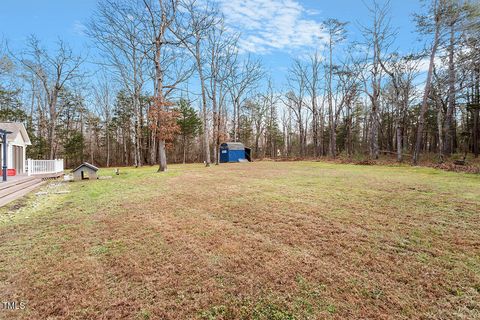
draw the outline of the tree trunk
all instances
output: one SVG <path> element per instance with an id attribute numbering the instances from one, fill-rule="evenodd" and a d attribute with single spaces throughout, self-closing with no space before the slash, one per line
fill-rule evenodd
<path id="1" fill-rule="evenodd" d="M 328 98 L 329 120 L 330 131 L 329 146 L 329 155 L 334 158 L 336 157 L 336 133 L 334 127 L 334 122 L 332 94 L 332 82 L 333 72 L 332 49 L 332 41 L 330 38 L 329 47 L 329 65 L 328 88 Z"/>
<path id="2" fill-rule="evenodd" d="M 165 101 L 163 94 L 163 72 L 161 64 L 161 37 L 156 38 L 155 66 L 156 76 L 156 80 L 155 97 L 157 101 L 159 110 L 163 109 Z M 163 137 L 159 137 L 158 146 L 159 163 L 159 167 L 158 172 L 165 172 L 167 169 L 167 163 L 165 145 L 165 141 Z M 160 120 L 161 115 L 159 111 L 158 116 L 158 127 L 160 128 L 161 125 L 163 125 Z"/>
<path id="3" fill-rule="evenodd" d="M 213 78 L 214 84 L 213 83 L 212 100 L 213 122 L 213 156 L 214 156 L 213 160 L 216 166 L 217 165 L 219 164 L 218 155 L 217 142 L 216 144 L 218 133 L 218 117 L 217 102 L 216 97 L 217 93 L 216 86 L 216 80 L 214 79 Z"/>
<path id="4" fill-rule="evenodd" d="M 129 165 L 128 158 L 127 148 L 126 141 L 125 136 L 126 138 L 125 131 L 124 129 L 122 132 L 122 135 L 123 148 L 124 160 L 124 165 L 127 166 Z M 83 163 L 83 160 L 82 161 Z"/>
<path id="5" fill-rule="evenodd" d="M 396 128 L 396 135 L 397 153 L 397 160 L 399 163 L 403 162 L 403 148 L 402 135 L 403 135 L 402 131 L 403 131 L 397 119 Z"/>
<path id="6" fill-rule="evenodd" d="M 438 152 L 440 164 L 444 162 L 444 152 L 443 154 L 444 147 L 443 134 L 443 130 L 442 121 L 443 123 L 442 114 L 442 107 L 440 103 L 441 102 L 437 102 L 438 109 L 437 112 L 437 120 L 438 140 Z"/>
<path id="7" fill-rule="evenodd" d="M 324 115 L 323 111 L 320 117 L 319 134 L 319 154 L 320 156 L 324 156 L 325 152 L 324 143 Z M 324 107 L 323 103 L 322 106 L 322 111 L 323 109 Z"/>
<path id="8" fill-rule="evenodd" d="M 52 95 L 49 102 L 50 104 L 49 108 L 50 110 L 49 132 L 50 154 L 50 158 L 48 158 L 52 160 L 56 157 L 56 153 L 55 139 L 56 133 L 57 109 L 56 111 L 58 96 L 58 92 L 55 88 L 50 95 Z"/>
<path id="9" fill-rule="evenodd" d="M 204 147 L 205 163 L 206 167 L 209 167 L 211 163 L 210 152 L 209 138 L 208 129 L 208 125 L 207 121 L 208 117 L 207 112 L 207 102 L 205 81 L 203 73 L 203 68 L 201 60 L 200 44 L 200 40 L 197 35 L 196 50 L 196 58 L 197 68 L 200 80 L 201 88 L 202 99 L 203 121 L 203 127 L 204 131 L 203 133 Z"/>
<path id="10" fill-rule="evenodd" d="M 454 55 L 455 43 L 455 36 L 454 23 L 450 27 L 450 42 L 448 50 L 449 51 L 448 72 L 448 80 L 449 84 L 448 95 L 448 103 L 447 112 L 445 118 L 445 138 L 444 145 L 442 146 L 444 154 L 448 156 L 453 152 L 453 142 L 452 127 L 453 117 L 455 106 L 455 83 L 456 79 L 455 74 Z"/>
<path id="11" fill-rule="evenodd" d="M 417 165 L 420 159 L 420 155 L 422 150 L 422 143 L 424 131 L 425 115 L 428 109 L 428 101 L 429 95 L 431 88 L 431 84 L 433 71 L 435 60 L 436 53 L 438 48 L 440 35 L 440 22 L 436 21 L 435 33 L 434 40 L 430 57 L 429 67 L 423 95 L 422 105 L 419 116 L 418 121 L 417 135 L 416 140 L 414 152 L 412 161 L 413 165 Z"/>
<path id="12" fill-rule="evenodd" d="M 478 105 L 477 105 L 475 109 L 473 111 L 473 129 L 472 127 L 473 133 L 472 141 L 473 145 L 473 149 L 474 157 L 477 158 L 479 157 L 479 137 L 480 133 L 479 122 L 479 118 L 480 109 Z"/>
<path id="13" fill-rule="evenodd" d="M 186 162 L 186 138 L 185 134 L 182 135 L 182 139 L 183 155 L 183 164 L 187 163 Z"/>
<path id="14" fill-rule="evenodd" d="M 314 152 L 314 158 L 318 158 L 319 153 L 318 146 L 318 113 L 317 109 L 316 92 L 315 88 L 312 88 L 312 132 L 313 136 Z"/>
<path id="15" fill-rule="evenodd" d="M 222 98 L 218 107 L 217 124 L 216 140 L 215 141 L 217 153 L 217 160 L 216 165 L 218 165 L 220 160 L 220 134 L 221 130 L 222 114 L 222 103 L 223 105 Z M 220 95 L 221 96 L 222 96 L 221 92 Z"/>
<path id="16" fill-rule="evenodd" d="M 374 159 L 379 159 L 379 101 L 381 80 L 379 75 L 380 54 L 380 50 L 378 42 L 378 35 L 375 31 L 374 36 L 374 58 L 372 74 L 373 79 L 372 80 L 373 92 L 371 96 L 370 95 L 372 105 L 371 116 L 370 141 L 370 157 Z"/>
<path id="17" fill-rule="evenodd" d="M 158 149 L 160 162 L 159 171 L 162 172 L 166 171 L 167 169 L 166 153 L 165 140 L 160 140 L 158 145 Z"/>
<path id="18" fill-rule="evenodd" d="M 139 94 L 137 87 L 135 90 L 134 96 L 134 100 L 135 118 L 136 116 L 135 123 L 135 148 L 134 146 L 135 157 L 136 161 L 135 166 L 142 166 L 141 149 L 141 124 L 140 119 L 141 121 L 140 108 L 141 108 L 140 103 L 140 92 Z"/>
<path id="19" fill-rule="evenodd" d="M 473 150 L 475 158 L 479 157 L 480 148 L 479 144 L 480 144 L 480 91 L 480 69 L 476 68 L 475 71 L 474 94 L 474 102 L 476 105 L 474 110 L 473 121 Z"/>
<path id="20" fill-rule="evenodd" d="M 151 139 L 150 146 L 150 164 L 153 165 L 156 163 L 157 156 L 157 151 L 156 140 L 157 142 L 156 135 L 156 128 L 153 128 L 152 127 L 150 141 Z"/>
<path id="21" fill-rule="evenodd" d="M 347 105 L 346 125 L 347 133 L 346 146 L 347 154 L 350 158 L 352 155 L 352 124 L 351 113 L 351 109 L 350 105 Z"/>
<path id="22" fill-rule="evenodd" d="M 233 128 L 234 142 L 237 142 L 237 103 L 236 99 L 234 99 L 233 104 L 233 123 Z"/>
<path id="23" fill-rule="evenodd" d="M 370 131 L 369 130 L 370 136 L 370 148 L 369 153 L 371 158 L 373 159 L 377 159 L 379 158 L 379 154 L 378 133 L 378 127 L 379 123 L 378 116 L 378 111 L 376 106 L 372 108 L 371 120 Z"/>
<path id="24" fill-rule="evenodd" d="M 108 126 L 107 124 L 106 141 L 106 154 L 107 152 L 106 159 L 106 164 L 107 168 L 110 167 L 110 135 L 108 130 Z"/>

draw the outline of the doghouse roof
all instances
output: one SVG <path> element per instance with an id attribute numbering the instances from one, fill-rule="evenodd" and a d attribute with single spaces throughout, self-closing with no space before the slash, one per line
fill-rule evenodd
<path id="1" fill-rule="evenodd" d="M 93 165 L 90 164 L 86 162 L 80 165 L 76 168 L 71 172 L 75 172 L 84 167 L 86 167 L 92 170 L 96 171 L 100 170 L 98 168 Z"/>
<path id="2" fill-rule="evenodd" d="M 230 150 L 245 150 L 245 147 L 243 143 L 237 142 L 227 142 L 222 144 L 221 147 L 228 148 Z"/>

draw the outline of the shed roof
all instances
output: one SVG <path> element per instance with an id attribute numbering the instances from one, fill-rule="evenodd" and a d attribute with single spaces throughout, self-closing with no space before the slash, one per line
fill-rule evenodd
<path id="1" fill-rule="evenodd" d="M 7 135 L 7 140 L 8 142 L 12 142 L 16 139 L 18 135 L 21 135 L 25 143 L 25 145 L 32 145 L 25 127 L 23 123 L 13 122 L 0 122 L 0 129 L 5 131 L 12 132 L 11 133 Z"/>
<path id="2" fill-rule="evenodd" d="M 73 172 L 77 171 L 83 167 L 86 167 L 92 170 L 97 171 L 100 169 L 95 166 L 86 162 L 85 162 L 83 163 L 73 170 L 71 171 Z"/>
<path id="3" fill-rule="evenodd" d="M 230 150 L 245 150 L 245 147 L 243 143 L 237 142 L 226 142 L 221 145 L 222 147 L 226 147 Z"/>

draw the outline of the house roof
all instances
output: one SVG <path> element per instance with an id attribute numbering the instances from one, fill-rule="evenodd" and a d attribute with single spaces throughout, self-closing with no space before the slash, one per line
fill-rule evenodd
<path id="1" fill-rule="evenodd" d="M 73 170 L 71 171 L 74 172 L 82 168 L 82 167 L 86 167 L 91 169 L 92 170 L 97 171 L 100 169 L 95 166 L 86 162 L 83 163 Z"/>
<path id="2" fill-rule="evenodd" d="M 7 135 L 7 140 L 8 142 L 12 142 L 16 139 L 18 135 L 21 135 L 25 143 L 25 145 L 32 145 L 25 127 L 22 123 L 12 122 L 0 122 L 0 129 L 3 130 L 11 132 L 11 133 Z"/>
<path id="3" fill-rule="evenodd" d="M 222 144 L 221 147 L 228 148 L 230 150 L 245 150 L 245 147 L 243 143 L 237 142 L 227 142 Z"/>

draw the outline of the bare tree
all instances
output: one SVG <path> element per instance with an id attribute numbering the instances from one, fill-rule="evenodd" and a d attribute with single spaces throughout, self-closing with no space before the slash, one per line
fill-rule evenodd
<path id="1" fill-rule="evenodd" d="M 414 165 L 418 164 L 422 150 L 422 145 L 425 121 L 425 114 L 428 109 L 428 101 L 431 88 L 432 78 L 434 69 L 435 59 L 441 39 L 444 22 L 444 15 L 446 2 L 447 0 L 432 0 L 429 10 L 429 14 L 424 16 L 416 15 L 418 29 L 424 34 L 429 34 L 433 33 L 433 39 L 430 51 L 429 64 L 423 95 L 422 103 L 418 119 L 418 123 L 415 146 L 412 161 Z"/>
<path id="2" fill-rule="evenodd" d="M 289 72 L 288 84 L 291 89 L 286 96 L 285 105 L 290 108 L 296 117 L 299 133 L 300 157 L 306 157 L 306 124 L 304 123 L 305 115 L 304 115 L 306 107 L 305 99 L 307 87 L 307 71 L 306 66 L 302 64 L 300 60 L 294 60 L 293 65 Z"/>
<path id="3" fill-rule="evenodd" d="M 352 111 L 357 102 L 361 89 L 361 75 L 363 71 L 360 61 L 357 60 L 352 52 L 355 50 L 355 46 L 348 49 L 349 53 L 335 72 L 337 79 L 337 93 L 335 101 L 335 109 L 333 123 L 334 140 L 336 141 L 336 136 L 337 126 L 340 121 L 341 113 L 346 109 L 345 121 L 346 123 L 346 136 L 345 147 L 349 156 L 353 155 L 352 144 L 353 116 Z"/>
<path id="4" fill-rule="evenodd" d="M 57 119 L 62 107 L 57 104 L 60 91 L 63 90 L 66 84 L 76 78 L 83 76 L 80 69 L 84 59 L 74 54 L 72 50 L 64 41 L 60 40 L 57 43 L 57 47 L 53 55 L 43 48 L 35 36 L 31 36 L 28 40 L 28 48 L 27 52 L 23 53 L 20 59 L 21 64 L 35 76 L 40 82 L 45 93 L 48 109 L 48 141 L 50 150 L 49 159 L 54 159 L 57 153 L 56 132 Z"/>
<path id="5" fill-rule="evenodd" d="M 329 121 L 330 132 L 329 139 L 329 155 L 334 158 L 336 157 L 336 134 L 334 126 L 334 117 L 333 92 L 333 75 L 334 71 L 333 56 L 333 51 L 334 47 L 346 39 L 346 30 L 345 28 L 348 23 L 344 22 L 334 19 L 329 19 L 324 22 L 324 26 L 328 34 L 328 63 L 326 76 L 327 80 L 327 93 Z"/>
<path id="6" fill-rule="evenodd" d="M 366 44 L 371 51 L 371 55 L 367 60 L 367 69 L 369 72 L 369 77 L 364 79 L 364 83 L 365 91 L 369 98 L 371 103 L 370 122 L 369 153 L 371 158 L 378 159 L 379 155 L 379 132 L 380 120 L 379 116 L 380 108 L 380 100 L 383 71 L 381 64 L 385 57 L 386 52 L 392 44 L 395 34 L 391 29 L 390 24 L 389 12 L 390 8 L 390 2 L 386 1 L 383 5 L 374 0 L 371 6 L 366 6 L 372 19 L 372 25 L 367 27 L 363 26 L 361 27 L 363 35 L 366 41 Z"/>
<path id="7" fill-rule="evenodd" d="M 240 110 L 242 105 L 248 96 L 255 87 L 259 80 L 263 77 L 264 73 L 260 60 L 254 60 L 249 56 L 243 61 L 239 63 L 236 57 L 232 59 L 234 63 L 229 64 L 231 69 L 229 78 L 228 79 L 228 91 L 229 91 L 233 106 L 233 127 L 234 141 L 237 141 L 240 133 Z"/>
<path id="8" fill-rule="evenodd" d="M 222 20 L 219 20 L 217 24 L 211 28 L 207 36 L 208 42 L 207 53 L 208 61 L 207 63 L 208 67 L 206 78 L 210 81 L 206 89 L 207 94 L 212 104 L 213 128 L 213 148 L 214 162 L 217 166 L 219 163 L 220 131 L 221 116 L 222 106 L 224 103 L 228 78 L 232 76 L 232 71 L 231 64 L 234 63 L 236 56 L 238 35 L 227 32 L 227 30 Z"/>
<path id="9" fill-rule="evenodd" d="M 10 59 L 8 58 L 7 53 L 7 48 L 6 41 L 2 38 L 0 38 L 0 80 L 2 80 L 2 77 L 9 72 L 12 68 L 12 63 Z"/>
<path id="10" fill-rule="evenodd" d="M 134 162 L 135 166 L 142 166 L 142 138 L 141 125 L 143 121 L 142 116 L 141 96 L 145 81 L 146 67 L 148 62 L 147 49 L 145 45 L 145 33 L 143 23 L 144 8 L 141 2 L 137 1 L 130 1 L 122 0 L 118 1 L 110 0 L 102 0 L 99 3 L 95 13 L 88 26 L 87 34 L 96 40 L 95 43 L 100 50 L 104 53 L 102 56 L 104 60 L 99 63 L 109 67 L 115 79 L 125 88 L 132 98 L 134 114 Z"/>
<path id="11" fill-rule="evenodd" d="M 321 117 L 323 112 L 318 109 L 321 107 L 318 103 L 318 95 L 320 88 L 321 75 L 320 77 L 322 59 L 318 52 L 316 52 L 310 56 L 308 76 L 306 77 L 307 85 L 307 89 L 310 96 L 311 101 L 312 121 L 312 132 L 314 148 L 314 156 L 315 158 L 321 155 L 323 147 L 322 145 L 323 141 L 323 133 L 320 129 L 320 123 L 324 121 Z"/>
<path id="12" fill-rule="evenodd" d="M 276 145 L 278 125 L 277 104 L 280 99 L 279 95 L 274 92 L 274 87 L 273 83 L 271 79 L 269 79 L 267 89 L 263 95 L 263 99 L 266 104 L 268 108 L 267 123 L 267 140 L 269 143 L 270 153 L 270 157 L 274 158 L 277 156 Z"/>
<path id="13" fill-rule="evenodd" d="M 111 138 L 110 129 L 112 118 L 113 106 L 114 90 L 111 83 L 108 78 L 106 73 L 102 73 L 99 77 L 97 83 L 93 86 L 93 90 L 95 105 L 97 112 L 103 120 L 104 131 L 105 139 L 105 163 L 107 167 L 110 167 L 111 157 Z"/>
<path id="14" fill-rule="evenodd" d="M 202 100 L 203 122 L 204 130 L 203 130 L 205 157 L 205 165 L 209 167 L 211 162 L 210 151 L 210 144 L 208 127 L 207 92 L 207 75 L 204 69 L 205 59 L 205 52 L 209 35 L 219 22 L 217 7 L 210 1 L 201 2 L 196 0 L 185 0 L 181 2 L 182 10 L 186 13 L 183 19 L 179 20 L 179 26 L 176 33 L 178 38 L 184 46 L 191 54 L 196 64 L 197 72 L 199 77 Z"/>
<path id="15" fill-rule="evenodd" d="M 167 51 L 169 46 L 178 46 L 178 41 L 169 36 L 169 32 L 173 34 L 177 17 L 177 12 L 179 5 L 179 0 L 142 0 L 148 12 L 148 18 L 145 18 L 144 22 L 153 55 L 153 61 L 155 72 L 154 107 L 155 105 L 154 115 L 154 128 L 157 132 L 158 138 L 159 172 L 167 171 L 166 144 L 167 136 L 171 134 L 171 128 L 173 123 L 168 110 L 171 105 L 166 99 L 164 90 L 173 90 L 180 82 L 184 80 L 184 77 L 180 77 L 173 83 L 169 85 L 165 85 L 165 67 L 162 63 L 164 59 L 165 51 Z"/>
<path id="16" fill-rule="evenodd" d="M 467 29 L 472 28 L 468 21 L 472 21 L 469 15 L 474 7 L 467 2 L 456 0 L 452 0 L 446 3 L 445 21 L 448 32 L 448 87 L 448 104 L 445 116 L 444 125 L 445 138 L 442 146 L 443 152 L 447 156 L 451 154 L 454 148 L 454 127 L 453 125 L 456 106 L 456 95 L 461 88 L 456 88 L 456 63 L 455 58 L 457 50 L 462 34 L 464 34 Z"/>
<path id="17" fill-rule="evenodd" d="M 257 95 L 247 100 L 245 103 L 244 109 L 246 109 L 252 122 L 254 131 L 253 132 L 255 157 L 260 158 L 260 136 L 261 138 L 265 129 L 265 122 L 267 113 L 269 108 L 268 101 L 264 99 L 261 95 Z"/>
<path id="18" fill-rule="evenodd" d="M 403 162 L 403 148 L 404 142 L 403 140 L 404 132 L 403 120 L 407 111 L 414 92 L 414 84 L 413 82 L 418 73 L 418 69 L 419 59 L 412 55 L 401 57 L 395 54 L 388 59 L 388 63 L 380 62 L 383 70 L 389 75 L 394 94 L 393 101 L 395 113 L 395 125 L 397 154 L 397 162 Z"/>

